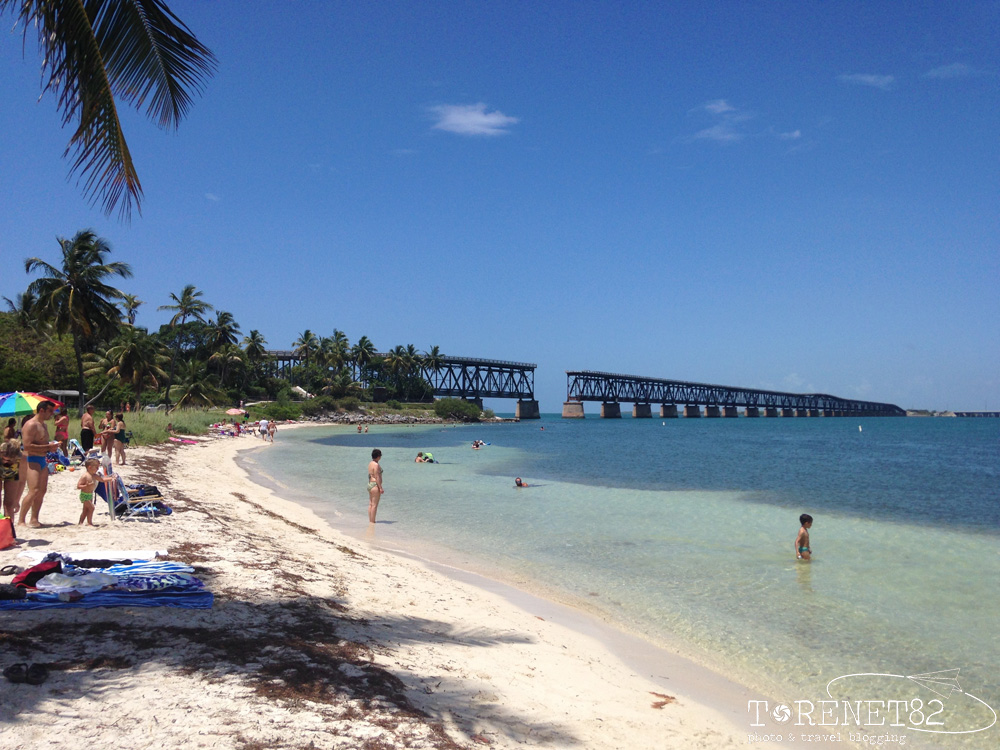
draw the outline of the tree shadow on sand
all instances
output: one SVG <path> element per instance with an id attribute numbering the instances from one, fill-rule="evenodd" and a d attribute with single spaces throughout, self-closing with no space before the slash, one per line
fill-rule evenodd
<path id="1" fill-rule="evenodd" d="M 61 695 L 104 695 L 113 701 L 116 673 L 125 670 L 137 675 L 145 665 L 165 665 L 185 675 L 197 675 L 208 682 L 236 681 L 260 699 L 295 709 L 308 704 L 351 705 L 341 718 L 360 718 L 379 713 L 374 723 L 387 728 L 395 720 L 421 721 L 430 728 L 430 741 L 438 748 L 462 748 L 445 733 L 444 726 L 479 700 L 481 686 L 464 683 L 460 677 L 406 673 L 412 691 L 447 680 L 447 688 L 415 707 L 407 695 L 407 685 L 391 671 L 374 663 L 376 651 L 385 651 L 378 638 L 397 643 L 427 643 L 456 642 L 468 647 L 485 648 L 504 643 L 528 643 L 531 638 L 482 628 L 457 629 L 448 623 L 420 618 L 390 617 L 368 620 L 347 617 L 343 606 L 332 600 L 310 597 L 256 603 L 219 597 L 213 610 L 122 608 L 43 610 L 0 613 L 0 649 L 3 665 L 21 662 L 45 664 L 50 671 L 49 681 L 41 686 L 14 685 L 0 679 L 0 701 L 4 706 L 4 720 L 42 721 L 40 702 Z M 491 704 L 490 730 L 510 736 L 535 730 L 557 746 L 570 747 L 581 744 L 570 731 L 548 722 L 534 728 L 529 718 Z M 195 572 L 210 584 L 211 571 L 203 568 Z M 239 745 L 250 750 L 254 743 Z M 342 637 L 348 630 L 354 639 Z"/>

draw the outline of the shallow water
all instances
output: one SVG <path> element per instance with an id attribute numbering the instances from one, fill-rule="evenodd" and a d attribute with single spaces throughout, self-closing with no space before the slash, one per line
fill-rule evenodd
<path id="1" fill-rule="evenodd" d="M 376 428 L 364 436 L 337 427 L 281 432 L 276 445 L 247 459 L 282 485 L 287 496 L 308 503 L 348 533 L 361 534 L 367 525 L 366 466 L 372 446 L 383 449 L 386 493 L 379 510 L 378 539 L 388 546 L 434 545 L 440 554 L 529 587 L 547 587 L 598 609 L 613 621 L 701 660 L 768 695 L 788 700 L 824 700 L 828 681 L 852 673 L 921 674 L 960 666 L 959 685 L 996 709 L 1000 704 L 997 584 L 1000 580 L 1000 420 L 912 419 L 563 420 L 547 416 L 541 422 L 487 426 Z M 985 732 L 948 735 L 911 732 L 911 747 L 996 747 L 997 727 Z M 980 727 L 988 711 L 974 701 L 953 699 L 946 709 L 948 729 Z M 812 563 L 796 562 L 793 547 L 800 512 L 812 513 Z M 421 466 L 412 462 L 417 450 L 430 450 L 441 463 Z M 492 443 L 479 451 L 470 450 L 474 437 Z M 516 474 L 533 486 L 518 490 L 512 484 Z"/>

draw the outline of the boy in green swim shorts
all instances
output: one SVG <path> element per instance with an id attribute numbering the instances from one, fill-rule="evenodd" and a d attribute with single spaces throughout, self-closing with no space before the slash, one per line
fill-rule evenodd
<path id="1" fill-rule="evenodd" d="M 97 474 L 101 462 L 95 458 L 88 458 L 84 463 L 85 470 L 78 482 L 77 487 L 80 491 L 80 500 L 82 504 L 82 511 L 78 524 L 82 525 L 86 520 L 87 525 L 93 526 L 94 496 L 98 483 L 102 480 Z"/>
<path id="2" fill-rule="evenodd" d="M 800 519 L 801 528 L 795 541 L 795 546 L 798 559 L 811 560 L 811 552 L 809 538 L 809 531 L 813 522 L 813 518 L 808 514 L 801 514 Z"/>

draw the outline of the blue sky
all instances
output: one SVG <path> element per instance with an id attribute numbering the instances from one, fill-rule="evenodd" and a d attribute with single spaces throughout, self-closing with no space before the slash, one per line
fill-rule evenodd
<path id="1" fill-rule="evenodd" d="M 56 238 L 92 227 L 136 273 L 121 287 L 146 301 L 137 323 L 155 328 L 168 317 L 155 309 L 189 282 L 276 348 L 287 348 L 303 330 L 370 337 L 380 349 L 406 343 L 451 354 L 538 363 L 535 386 L 543 411 L 559 411 L 569 370 L 588 369 L 894 402 L 906 408 L 1000 409 L 1000 2 L 842 2 L 566 3 L 256 3 L 175 1 L 170 6 L 219 57 L 220 69 L 177 132 L 165 134 L 135 112 L 124 114 L 126 134 L 145 192 L 142 214 L 125 225 L 93 208 L 67 176 L 66 141 L 52 95 L 39 97 L 40 55 L 15 32 L 0 37 L 0 293 L 11 298 L 25 288 L 24 257 L 57 258 Z"/>

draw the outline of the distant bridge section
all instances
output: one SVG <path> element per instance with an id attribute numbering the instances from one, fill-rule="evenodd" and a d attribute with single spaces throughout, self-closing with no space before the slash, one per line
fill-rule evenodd
<path id="1" fill-rule="evenodd" d="M 540 419 L 539 405 L 534 396 L 534 374 L 537 364 L 462 357 L 441 356 L 439 368 L 420 365 L 420 374 L 431 386 L 434 396 L 461 398 L 475 403 L 482 409 L 484 398 L 508 398 L 517 399 L 516 416 L 523 419 Z M 301 363 L 301 358 L 293 351 L 274 350 L 267 353 L 275 377 L 289 377 L 292 368 Z M 367 387 L 364 373 L 358 365 L 352 364 L 354 379 Z M 375 353 L 373 359 L 385 359 L 389 353 Z"/>
<path id="2" fill-rule="evenodd" d="M 633 417 L 648 418 L 652 416 L 652 404 L 660 404 L 660 418 L 679 417 L 678 407 L 682 405 L 684 417 L 700 417 L 704 406 L 706 417 L 736 417 L 741 406 L 746 417 L 905 416 L 907 412 L 896 405 L 840 398 L 824 394 L 799 394 L 696 383 L 590 371 L 567 371 L 567 399 L 563 407 L 563 418 L 584 418 L 583 401 L 602 402 L 601 416 L 605 418 L 621 417 L 621 402 L 633 402 Z"/>

